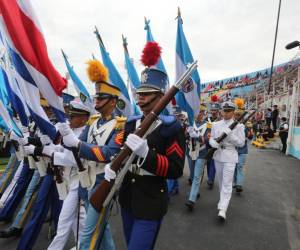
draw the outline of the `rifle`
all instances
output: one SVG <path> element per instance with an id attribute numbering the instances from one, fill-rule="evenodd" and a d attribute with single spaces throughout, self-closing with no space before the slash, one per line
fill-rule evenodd
<path id="1" fill-rule="evenodd" d="M 246 110 L 240 117 L 229 126 L 230 129 L 232 130 L 236 127 L 239 122 L 245 123 L 254 115 L 256 111 L 253 112 L 244 119 L 244 118 L 248 113 Z M 205 156 L 206 161 L 207 160 L 210 160 L 213 156 L 213 155 L 217 149 L 218 148 L 210 148 Z M 218 143 L 221 143 L 227 136 L 226 132 L 225 134 L 224 132 L 220 137 L 216 139 L 217 144 Z"/>
<path id="2" fill-rule="evenodd" d="M 103 204 L 103 207 L 107 207 L 110 203 L 114 196 L 120 188 L 124 178 L 132 163 L 136 156 L 134 153 L 132 153 L 126 162 L 126 164 L 122 168 L 118 174 L 112 187 L 110 191 Z M 143 138 L 146 138 L 148 134 L 149 134 L 157 127 L 162 123 L 157 123 L 157 125 L 154 121 L 152 124 L 144 135 Z"/>
<path id="3" fill-rule="evenodd" d="M 155 106 L 151 112 L 147 115 L 141 124 L 134 133 L 140 137 L 143 137 L 152 123 L 156 120 L 158 116 L 162 111 L 168 104 L 180 89 L 182 85 L 186 83 L 189 79 L 197 66 L 197 61 L 196 61 L 189 65 L 188 65 L 187 69 L 177 82 L 171 87 L 168 91 L 159 101 Z M 109 181 L 103 180 L 92 195 L 90 199 L 90 203 L 99 213 L 103 207 L 103 204 L 106 198 L 109 194 L 114 182 L 114 180 Z M 124 145 L 120 152 L 114 159 L 111 163 L 111 169 L 117 173 L 118 173 L 132 152 L 130 148 Z"/>

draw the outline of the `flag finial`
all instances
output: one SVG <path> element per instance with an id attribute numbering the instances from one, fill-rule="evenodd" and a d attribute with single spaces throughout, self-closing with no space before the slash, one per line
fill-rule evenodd
<path id="1" fill-rule="evenodd" d="M 150 20 L 145 17 L 144 18 L 145 25 L 144 29 L 147 30 L 149 29 Z"/>
<path id="2" fill-rule="evenodd" d="M 104 44 L 98 30 L 97 26 L 95 26 L 95 31 L 94 32 L 96 35 L 98 41 L 100 45 L 104 47 Z"/>
<path id="3" fill-rule="evenodd" d="M 123 47 L 126 53 L 128 54 L 128 50 L 127 47 L 128 43 L 127 42 L 127 38 L 122 34 Z"/>

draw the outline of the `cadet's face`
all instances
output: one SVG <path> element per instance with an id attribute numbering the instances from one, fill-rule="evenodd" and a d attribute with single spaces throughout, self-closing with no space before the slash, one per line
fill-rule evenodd
<path id="1" fill-rule="evenodd" d="M 148 114 L 153 109 L 156 104 L 158 99 L 158 98 L 162 95 L 156 92 L 152 93 L 151 92 L 149 93 L 139 93 L 138 96 L 138 104 L 140 108 L 144 114 Z"/>
<path id="2" fill-rule="evenodd" d="M 239 113 L 234 113 L 235 120 L 236 119 L 240 119 L 238 118 L 242 115 Z"/>
<path id="3" fill-rule="evenodd" d="M 75 116 L 73 115 L 68 116 L 70 117 L 69 122 L 70 120 L 70 126 L 73 130 L 75 128 L 79 128 L 83 126 L 84 126 L 84 125 L 88 120 L 89 116 L 87 115 L 77 115 Z"/>
<path id="4" fill-rule="evenodd" d="M 115 107 L 116 103 L 116 99 L 112 98 L 95 98 L 95 109 L 101 113 L 105 113 L 110 112 L 111 108 L 113 110 Z"/>
<path id="5" fill-rule="evenodd" d="M 204 116 L 204 112 L 201 111 L 198 115 L 197 118 L 197 120 L 201 122 L 203 120 Z"/>
<path id="6" fill-rule="evenodd" d="M 211 113 L 212 117 L 217 117 L 218 113 L 218 111 L 216 110 L 211 110 Z"/>
<path id="7" fill-rule="evenodd" d="M 228 120 L 232 119 L 234 115 L 234 111 L 224 110 L 223 109 L 222 113 L 224 120 Z"/>

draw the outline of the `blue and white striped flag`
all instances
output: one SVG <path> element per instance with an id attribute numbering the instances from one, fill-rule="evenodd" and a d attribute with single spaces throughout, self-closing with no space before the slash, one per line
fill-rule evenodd
<path id="1" fill-rule="evenodd" d="M 62 49 L 62 52 L 67 69 L 72 80 L 74 84 L 77 94 L 78 94 L 81 101 L 84 105 L 88 107 L 91 113 L 91 114 L 95 114 L 96 112 L 92 98 L 90 96 L 88 91 L 80 79 L 75 72 L 73 68 L 70 64 L 66 55 Z"/>
<path id="2" fill-rule="evenodd" d="M 1 127 L 4 127 L 5 130 L 13 130 L 18 136 L 22 137 L 22 133 L 12 118 L 11 114 L 10 114 L 8 109 L 9 105 L 9 97 L 6 90 L 5 85 L 4 79 L 2 76 L 2 71 L 0 71 L 0 113 Z"/>
<path id="3" fill-rule="evenodd" d="M 151 31 L 150 22 L 150 20 L 145 17 L 145 24 L 144 28 L 147 32 L 146 37 L 147 42 L 151 42 L 155 41 Z M 162 58 L 159 58 L 158 62 L 154 67 L 159 70 L 167 74 L 167 72 L 164 65 Z M 172 111 L 171 104 L 169 103 L 166 108 L 162 111 L 162 114 L 168 115 L 172 113 Z M 169 83 L 168 84 L 166 87 L 166 91 L 170 88 Z"/>
<path id="4" fill-rule="evenodd" d="M 130 58 L 127 45 L 128 45 L 127 40 L 128 39 L 123 36 L 122 35 L 124 52 L 125 60 L 125 64 L 128 77 L 128 80 L 130 85 L 129 94 L 134 106 L 134 113 L 135 115 L 139 115 L 141 113 L 140 110 L 136 104 L 135 100 L 136 92 L 136 88 L 138 88 L 140 84 L 140 81 L 136 70 L 133 63 L 132 59 Z"/>
<path id="5" fill-rule="evenodd" d="M 99 43 L 103 64 L 108 68 L 109 72 L 109 82 L 119 88 L 121 92 L 117 106 L 117 108 L 122 114 L 123 115 L 127 117 L 133 115 L 134 113 L 134 107 L 131 99 L 130 98 L 127 88 L 121 76 L 110 58 L 109 53 L 107 52 L 97 28 L 96 27 L 95 32 Z"/>
<path id="6" fill-rule="evenodd" d="M 155 41 L 151 31 L 150 24 L 150 20 L 147 20 L 146 16 L 145 19 L 145 24 L 144 28 L 147 32 L 146 38 L 147 42 L 150 42 Z M 164 65 L 162 58 L 161 57 L 155 67 L 156 68 L 166 73 L 167 75 L 167 72 Z"/>
<path id="7" fill-rule="evenodd" d="M 197 69 L 193 73 L 191 78 L 189 82 L 183 86 L 182 90 L 176 95 L 176 101 L 179 107 L 183 110 L 187 112 L 190 126 L 193 126 L 194 122 L 194 117 L 199 113 L 200 109 L 200 79 Z M 181 16 L 180 11 L 179 11 L 177 19 L 178 23 L 177 27 L 176 50 L 176 80 L 178 80 L 182 74 L 186 71 L 188 63 L 189 64 L 195 61 L 194 60 L 183 30 L 182 24 L 183 24 Z"/>

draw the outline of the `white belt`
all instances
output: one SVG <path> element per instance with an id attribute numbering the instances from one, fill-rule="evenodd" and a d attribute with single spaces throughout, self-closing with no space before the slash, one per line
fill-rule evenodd
<path id="1" fill-rule="evenodd" d="M 157 176 L 139 167 L 135 164 L 131 164 L 129 168 L 129 171 L 135 174 L 142 176 Z"/>
<path id="2" fill-rule="evenodd" d="M 97 163 L 95 166 L 95 171 L 96 175 L 103 173 L 104 173 L 104 168 L 106 164 L 104 163 Z"/>

